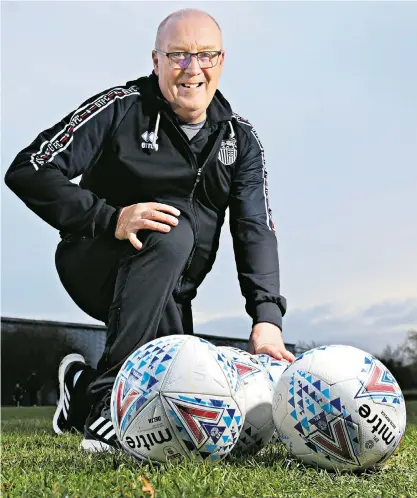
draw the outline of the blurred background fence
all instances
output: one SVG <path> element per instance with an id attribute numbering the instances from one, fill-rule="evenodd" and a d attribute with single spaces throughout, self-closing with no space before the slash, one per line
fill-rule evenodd
<path id="1" fill-rule="evenodd" d="M 71 352 L 80 352 L 85 358 L 87 363 L 95 367 L 105 347 L 106 327 L 94 325 L 49 321 L 2 317 L 1 322 L 2 333 L 1 338 L 1 405 L 14 404 L 13 397 L 19 396 L 19 390 L 22 391 L 22 405 L 42 405 L 55 404 L 57 397 L 57 371 L 61 358 Z M 212 336 L 197 334 L 201 337 L 217 345 L 225 345 L 247 350 L 248 340 L 226 337 Z M 288 349 L 295 353 L 295 344 L 287 344 Z"/>
<path id="2" fill-rule="evenodd" d="M 52 405 L 56 403 L 57 395 L 57 370 L 62 357 L 71 352 L 80 352 L 86 359 L 87 363 L 95 367 L 105 347 L 106 330 L 104 326 L 39 320 L 1 317 L 1 405 L 16 404 L 16 398 L 21 397 L 21 405 Z M 417 399 L 417 330 L 410 330 L 406 341 L 395 348 L 387 346 L 378 357 L 391 371 L 402 389 L 406 399 Z M 198 334 L 198 326 L 195 334 L 217 345 L 225 345 L 247 350 L 248 339 Z M 286 347 L 296 355 L 321 344 L 312 342 L 308 344 L 301 343 L 295 344 L 287 343 Z"/>

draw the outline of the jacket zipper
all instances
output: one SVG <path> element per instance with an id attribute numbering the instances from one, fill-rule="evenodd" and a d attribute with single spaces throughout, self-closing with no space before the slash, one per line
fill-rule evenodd
<path id="1" fill-rule="evenodd" d="M 181 274 L 179 281 L 177 285 L 177 292 L 180 293 L 181 288 L 184 277 L 190 267 L 194 254 L 198 244 L 198 239 L 199 229 L 198 224 L 197 217 L 194 206 L 194 194 L 198 184 L 201 179 L 202 171 L 207 164 L 213 159 L 214 154 L 217 150 L 219 144 L 223 137 L 223 128 L 221 128 L 214 144 L 208 156 L 200 168 L 197 169 L 197 174 L 195 182 L 192 190 L 190 194 L 190 205 L 195 221 L 195 225 L 196 229 L 194 237 L 194 242 L 192 250 L 185 266 Z"/>
<path id="2" fill-rule="evenodd" d="M 196 178 L 189 197 L 190 208 L 193 216 L 195 229 L 194 236 L 194 242 L 192 250 L 182 271 L 176 287 L 176 292 L 180 293 L 181 288 L 184 277 L 190 266 L 198 243 L 198 226 L 197 217 L 194 206 L 194 194 L 199 182 L 200 182 L 203 169 L 212 159 L 217 148 L 223 137 L 224 127 L 220 126 L 220 130 L 213 146 L 209 154 L 200 168 L 198 165 L 195 156 L 188 143 L 171 119 L 167 116 L 168 119 L 181 139 L 184 145 L 195 170 L 196 170 Z"/>

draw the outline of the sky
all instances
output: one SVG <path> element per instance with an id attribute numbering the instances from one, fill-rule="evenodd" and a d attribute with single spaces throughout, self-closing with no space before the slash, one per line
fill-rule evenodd
<path id="1" fill-rule="evenodd" d="M 38 135 L 97 92 L 152 72 L 151 52 L 158 23 L 172 11 L 191 6 L 208 11 L 222 26 L 226 59 L 219 87 L 236 112 L 253 123 L 265 148 L 271 205 L 278 238 L 281 273 L 281 290 L 288 302 L 288 311 L 284 319 L 284 340 L 291 342 L 350 344 L 377 354 L 387 344 L 401 344 L 408 330 L 417 326 L 417 2 L 48 2 L 2 2 L 1 161 L 2 178 L 16 154 Z M 59 239 L 57 231 L 38 218 L 1 182 L 2 221 L 1 238 L 1 315 L 89 323 L 98 323 L 76 307 L 61 285 L 54 265 L 54 252 Z M 213 269 L 200 288 L 193 305 L 196 332 L 248 338 L 251 325 L 238 284 L 228 223 L 224 224 L 218 256 Z"/>

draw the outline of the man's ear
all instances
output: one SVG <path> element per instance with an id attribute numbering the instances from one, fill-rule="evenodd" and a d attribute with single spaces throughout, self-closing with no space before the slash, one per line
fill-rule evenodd
<path id="1" fill-rule="evenodd" d="M 158 64 L 158 55 L 156 51 L 154 50 L 153 49 L 152 54 L 153 66 L 155 74 L 158 75 L 158 69 L 159 71 Z"/>

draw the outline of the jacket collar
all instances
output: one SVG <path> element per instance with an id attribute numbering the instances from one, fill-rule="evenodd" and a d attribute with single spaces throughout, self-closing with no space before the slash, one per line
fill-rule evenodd
<path id="1" fill-rule="evenodd" d="M 143 106 L 144 112 L 151 115 L 157 112 L 161 111 L 169 113 L 172 118 L 176 119 L 176 115 L 172 110 L 169 104 L 164 97 L 161 92 L 156 74 L 153 71 L 152 74 L 146 77 L 142 77 L 134 81 L 128 82 L 128 85 L 135 84 L 139 86 L 140 91 L 144 98 L 143 101 Z M 219 90 L 216 90 L 215 94 L 207 110 L 208 121 L 212 123 L 218 123 L 232 120 L 232 110 L 230 105 Z"/>

